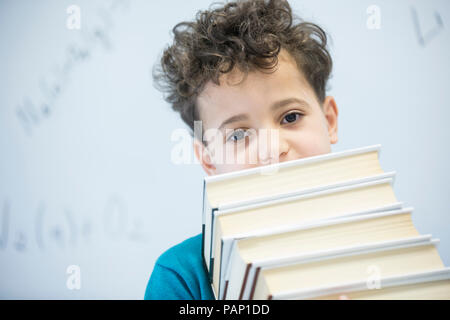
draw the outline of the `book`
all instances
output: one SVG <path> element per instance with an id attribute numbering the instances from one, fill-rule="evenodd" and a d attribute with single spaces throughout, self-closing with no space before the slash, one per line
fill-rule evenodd
<path id="1" fill-rule="evenodd" d="M 318 288 L 314 291 L 300 292 L 295 292 L 288 295 L 282 295 L 277 298 L 284 299 L 313 299 L 320 300 L 339 299 L 342 292 L 345 292 L 347 297 L 354 300 L 359 299 L 371 300 L 375 299 L 390 300 L 402 300 L 406 299 L 415 300 L 425 299 L 438 300 L 445 300 L 449 299 L 450 285 L 450 268 L 430 271 L 426 272 L 414 273 L 398 276 L 381 278 L 379 287 L 375 290 L 367 288 L 367 282 L 362 282 L 350 283 L 343 286 Z"/>
<path id="2" fill-rule="evenodd" d="M 205 264 L 212 282 L 214 266 L 214 253 L 212 249 L 212 244 L 214 236 L 214 223 L 215 217 L 214 212 L 257 203 L 262 199 L 275 199 L 287 196 L 292 192 L 306 190 L 310 188 L 382 174 L 383 171 L 378 160 L 378 154 L 380 150 L 380 144 L 356 149 L 290 161 L 218 175 L 205 177 L 203 185 L 203 200 L 202 231 L 203 236 L 202 249 Z"/>
<path id="3" fill-rule="evenodd" d="M 225 269 L 231 248 L 232 239 L 245 238 L 256 232 L 263 232 L 274 231 L 294 225 L 306 225 L 318 221 L 385 210 L 399 205 L 392 188 L 393 179 L 384 174 L 374 177 L 373 181 L 365 181 L 361 183 L 361 179 L 354 180 L 343 186 L 329 188 L 319 191 L 313 189 L 295 196 L 282 198 L 278 200 L 231 209 L 223 212 L 219 210 L 216 214 L 215 235 L 221 241 L 214 241 L 213 250 L 216 262 L 213 266 L 213 281 L 218 281 Z M 219 292 L 224 289 L 220 285 L 215 289 Z M 256 213 L 259 219 L 254 220 Z M 353 201 L 357 198 L 361 201 Z"/>
<path id="4" fill-rule="evenodd" d="M 290 261 L 280 265 L 275 265 L 262 268 L 254 281 L 253 294 L 248 298 L 257 300 L 264 299 L 272 299 L 274 295 L 293 291 L 310 290 L 327 285 L 342 285 L 349 282 L 364 281 L 368 278 L 368 268 L 372 266 L 381 269 L 383 276 L 397 276 L 403 273 L 409 273 L 436 270 L 444 267 L 436 248 L 437 239 L 432 239 L 427 236 L 383 243 L 376 243 L 369 245 L 351 247 L 321 255 Z"/>
<path id="5" fill-rule="evenodd" d="M 335 219 L 323 221 L 310 225 L 296 227 L 267 233 L 234 240 L 232 251 L 228 264 L 234 266 L 231 274 L 231 269 L 226 271 L 224 292 L 220 297 L 224 299 L 242 299 L 249 296 L 256 270 L 265 266 L 278 263 L 290 257 L 295 257 L 300 251 L 303 256 L 325 252 L 342 247 L 346 247 L 356 244 L 361 245 L 379 241 L 397 240 L 419 236 L 418 232 L 414 226 L 411 218 L 413 207 L 383 212 L 351 216 L 340 219 Z"/>
<path id="6" fill-rule="evenodd" d="M 320 287 L 341 287 L 347 283 L 361 283 L 363 275 L 355 271 L 352 278 L 342 274 L 333 274 L 342 258 L 350 259 L 345 267 L 349 270 L 375 252 L 379 261 L 389 260 L 384 264 L 391 272 L 382 276 L 401 277 L 401 273 L 397 274 L 393 271 L 398 260 L 409 266 L 411 257 L 402 251 L 403 247 L 415 247 L 422 245 L 421 249 L 429 253 L 429 262 L 434 261 L 433 267 L 437 270 L 444 267 L 435 247 L 439 239 L 431 239 L 431 235 L 420 236 L 411 219 L 412 207 L 404 208 L 402 203 L 397 200 L 393 188 L 395 172 L 383 172 L 379 161 L 380 145 L 366 147 L 284 162 L 205 178 L 203 188 L 202 252 L 204 261 L 216 299 L 260 299 L 289 297 L 290 292 L 300 292 L 299 297 L 307 297 L 303 293 L 319 291 L 326 295 L 333 291 L 321 291 Z M 330 270 L 317 268 L 336 277 L 334 282 L 325 276 L 313 273 L 309 286 L 294 279 L 303 279 L 301 275 L 308 274 L 306 266 L 318 260 Z M 429 272 L 429 268 L 410 268 L 410 272 Z M 420 249 L 409 249 L 419 256 Z"/>

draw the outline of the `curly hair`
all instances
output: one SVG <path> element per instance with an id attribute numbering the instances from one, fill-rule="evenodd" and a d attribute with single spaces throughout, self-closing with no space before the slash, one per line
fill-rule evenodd
<path id="1" fill-rule="evenodd" d="M 174 37 L 173 44 L 165 48 L 159 64 L 154 65 L 153 74 L 155 87 L 166 93 L 165 99 L 181 116 L 183 121 L 194 131 L 194 121 L 200 120 L 196 106 L 196 100 L 207 82 L 211 81 L 219 86 L 219 76 L 231 71 L 236 67 L 245 74 L 256 69 L 266 72 L 273 71 L 278 62 L 278 55 L 281 49 L 285 49 L 295 60 L 297 66 L 313 89 L 320 103 L 325 99 L 326 84 L 332 69 L 332 60 L 327 48 L 327 37 L 323 29 L 312 23 L 306 22 L 294 16 L 288 2 L 283 0 L 237 0 L 213 9 L 214 3 L 208 10 L 197 12 L 195 21 L 178 23 L 172 30 Z"/>

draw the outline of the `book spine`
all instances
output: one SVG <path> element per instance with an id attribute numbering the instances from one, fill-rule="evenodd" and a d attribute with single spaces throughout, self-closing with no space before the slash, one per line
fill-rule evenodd
<path id="1" fill-rule="evenodd" d="M 210 223 L 211 229 L 211 233 L 209 249 L 209 275 L 211 283 L 213 282 L 213 278 L 214 264 L 215 260 L 214 259 L 214 254 L 213 247 L 215 236 L 215 212 L 218 210 L 215 208 L 209 211 L 211 211 L 211 225 Z"/>

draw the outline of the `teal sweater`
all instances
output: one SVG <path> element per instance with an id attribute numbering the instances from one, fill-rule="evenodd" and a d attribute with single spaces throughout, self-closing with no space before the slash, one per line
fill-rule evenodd
<path id="1" fill-rule="evenodd" d="M 144 299 L 149 300 L 213 300 L 214 296 L 208 276 L 203 264 L 201 248 L 202 248 L 202 233 L 184 241 L 174 246 L 163 253 L 156 262 L 152 273 L 146 288 Z"/>

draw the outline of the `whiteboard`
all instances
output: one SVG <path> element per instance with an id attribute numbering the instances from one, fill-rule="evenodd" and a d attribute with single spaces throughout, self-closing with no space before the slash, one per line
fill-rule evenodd
<path id="1" fill-rule="evenodd" d="M 63 299 L 142 299 L 155 261 L 162 252 L 185 239 L 201 232 L 201 190 L 204 173 L 196 162 L 179 165 L 170 160 L 175 143 L 173 132 L 186 127 L 152 86 L 151 68 L 171 39 L 170 30 L 178 22 L 191 19 L 199 9 L 207 9 L 211 1 L 157 1 L 127 0 L 95 1 L 10 1 L 0 2 L 0 151 L 0 298 Z M 450 39 L 449 35 L 450 5 L 449 1 L 376 1 L 376 7 L 369 1 L 311 1 L 290 1 L 295 13 L 322 26 L 331 36 L 330 49 L 334 62 L 333 75 L 329 83 L 329 94 L 335 96 L 339 109 L 339 141 L 332 151 L 339 151 L 378 143 L 382 145 L 381 160 L 384 171 L 397 170 L 395 189 L 398 200 L 414 207 L 414 223 L 421 234 L 430 234 L 442 240 L 438 248 L 445 265 L 450 266 L 450 207 L 447 199 L 450 188 L 450 154 L 448 150 L 450 109 L 448 94 L 450 79 Z M 67 28 L 68 10 L 74 4 L 80 9 L 80 29 Z M 67 283 L 73 269 L 75 265 L 80 275 L 79 287 L 73 288 Z M 373 23 L 374 12 L 380 17 L 378 25 Z"/>

